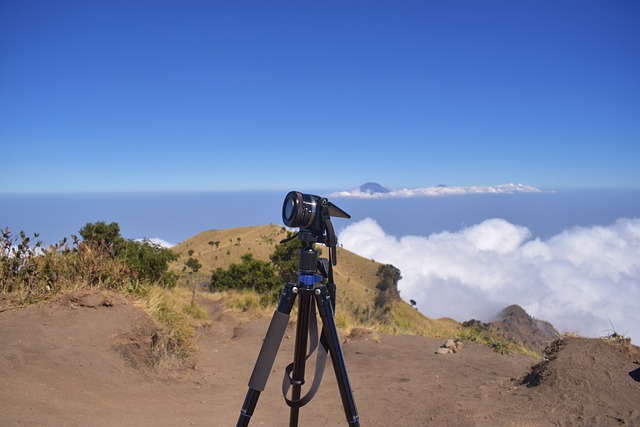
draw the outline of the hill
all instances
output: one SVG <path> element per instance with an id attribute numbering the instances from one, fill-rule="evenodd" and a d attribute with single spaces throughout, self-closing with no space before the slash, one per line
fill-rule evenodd
<path id="1" fill-rule="evenodd" d="M 175 271 L 179 271 L 189 251 L 193 251 L 193 257 L 197 258 L 202 264 L 202 271 L 209 273 L 219 267 L 226 268 L 231 264 L 239 261 L 241 256 L 246 253 L 252 253 L 256 259 L 268 261 L 269 255 L 278 243 L 287 236 L 287 229 L 283 226 L 270 225 L 252 226 L 218 230 L 208 230 L 193 236 L 170 249 L 181 255 L 181 260 L 169 267 Z"/>
<path id="2" fill-rule="evenodd" d="M 447 319 L 431 319 L 423 315 L 398 297 L 397 288 L 395 282 L 393 296 L 388 298 L 387 307 L 376 311 L 376 298 L 380 293 L 378 271 L 383 264 L 361 257 L 345 249 L 337 247 L 337 264 L 334 268 L 334 277 L 337 287 L 337 296 L 336 321 L 339 327 L 370 326 L 376 323 L 384 331 L 396 333 L 409 333 L 434 336 L 454 335 L 461 327 L 460 323 Z M 200 233 L 173 247 L 172 250 L 180 255 L 180 259 L 171 265 L 171 270 L 180 272 L 190 252 L 202 265 L 198 279 L 203 287 L 209 283 L 211 272 L 217 268 L 227 269 L 231 263 L 239 263 L 242 254 L 251 253 L 255 259 L 270 261 L 269 256 L 281 240 L 287 237 L 287 228 L 271 224 L 269 225 L 244 227 L 222 230 L 211 230 Z M 327 257 L 328 248 L 317 244 L 321 257 Z"/>

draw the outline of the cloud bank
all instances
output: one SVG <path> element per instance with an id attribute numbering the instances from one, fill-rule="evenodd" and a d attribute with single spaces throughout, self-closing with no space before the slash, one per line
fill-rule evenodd
<path id="1" fill-rule="evenodd" d="M 460 321 L 474 319 L 489 321 L 503 308 L 511 304 L 520 304 L 531 316 L 549 321 L 561 332 L 576 332 L 585 336 L 603 336 L 612 332 L 612 325 L 618 333 L 640 340 L 640 219 L 620 219 L 608 226 L 577 227 L 566 230 L 546 240 L 532 239 L 529 229 L 498 219 L 491 219 L 456 232 L 443 232 L 427 236 L 406 236 L 399 238 L 389 235 L 372 219 L 368 218 L 348 226 L 339 233 L 339 243 L 345 248 L 364 257 L 395 265 L 401 270 L 403 278 L 398 286 L 405 301 L 415 300 L 420 311 L 431 318 L 450 317 Z"/>
<path id="2" fill-rule="evenodd" d="M 174 244 L 167 242 L 167 241 L 157 237 L 155 238 L 151 238 L 135 239 L 135 240 L 140 242 L 147 241 L 164 248 L 170 248 L 174 246 Z"/>
<path id="3" fill-rule="evenodd" d="M 502 194 L 525 193 L 537 193 L 542 191 L 534 186 L 519 184 L 502 184 L 504 185 L 490 186 L 438 186 L 410 189 L 399 189 L 382 192 L 369 191 L 358 188 L 348 191 L 342 191 L 331 194 L 331 197 L 373 198 L 371 199 L 390 198 L 413 197 L 433 197 L 451 195 L 478 194 Z"/>

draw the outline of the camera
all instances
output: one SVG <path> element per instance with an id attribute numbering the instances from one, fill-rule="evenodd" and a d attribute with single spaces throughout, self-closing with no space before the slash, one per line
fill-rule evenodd
<path id="1" fill-rule="evenodd" d="M 319 232 L 323 232 L 325 225 L 325 221 L 329 220 L 331 216 L 343 218 L 350 218 L 350 215 L 332 203 L 327 199 L 316 195 L 306 194 L 296 191 L 291 191 L 285 197 L 282 209 L 282 216 L 284 224 L 289 227 L 298 227 L 304 229 L 308 229 Z"/>
<path id="2" fill-rule="evenodd" d="M 330 263 L 336 266 L 336 252 L 337 240 L 331 220 L 331 216 L 350 219 L 350 215 L 326 199 L 317 195 L 307 194 L 295 191 L 291 191 L 285 197 L 282 209 L 282 216 L 284 224 L 289 227 L 299 227 L 300 231 L 293 236 L 283 241 L 284 242 L 296 237 L 310 245 L 314 243 L 322 243 L 330 248 Z M 315 260 L 312 264 L 315 266 Z"/>

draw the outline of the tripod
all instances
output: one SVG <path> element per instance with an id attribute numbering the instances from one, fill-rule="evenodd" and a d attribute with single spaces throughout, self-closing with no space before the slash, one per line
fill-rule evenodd
<path id="1" fill-rule="evenodd" d="M 335 284 L 333 283 L 332 264 L 328 259 L 318 259 L 318 253 L 313 247 L 313 243 L 318 241 L 318 235 L 308 230 L 301 230 L 297 235 L 303 242 L 299 260 L 299 280 L 297 284 L 287 283 L 281 293 L 279 303 L 271 321 L 248 385 L 249 389 L 246 395 L 236 427 L 247 427 L 255 409 L 260 394 L 264 389 L 288 323 L 290 313 L 297 297 L 299 302 L 293 363 L 287 367 L 283 383 L 283 392 L 286 402 L 290 407 L 290 427 L 298 426 L 299 409 L 311 400 L 319 386 L 326 361 L 327 350 L 330 354 L 348 424 L 354 427 L 360 427 L 359 418 L 350 386 L 334 318 L 335 296 Z M 304 381 L 306 359 L 311 355 L 305 354 L 310 341 L 310 354 L 314 351 L 317 341 L 316 306 L 323 324 L 313 383 L 305 396 L 301 397 L 302 386 Z M 292 400 L 287 399 L 286 395 L 290 386 L 292 390 Z M 327 284 L 321 284 L 323 279 L 329 279 Z M 335 258 L 335 244 L 332 250 Z"/>

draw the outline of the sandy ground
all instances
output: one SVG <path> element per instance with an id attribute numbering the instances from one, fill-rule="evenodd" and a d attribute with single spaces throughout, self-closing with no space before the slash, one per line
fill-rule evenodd
<path id="1" fill-rule="evenodd" d="M 234 314 L 225 312 L 218 303 L 202 300 L 209 312 L 210 325 L 199 330 L 199 346 L 193 368 L 175 369 L 151 367 L 150 351 L 153 322 L 130 300 L 110 294 L 74 294 L 24 309 L 0 311 L 0 426 L 236 426 L 253 367 L 270 319 L 242 322 Z M 343 338 L 343 352 L 362 426 L 599 426 L 640 425 L 640 357 L 635 346 L 630 348 L 599 339 L 568 338 L 553 347 L 545 363 L 532 368 L 540 361 L 524 356 L 503 356 L 486 347 L 467 342 L 461 353 L 437 356 L 435 352 L 444 340 L 412 336 L 393 336 L 360 332 Z M 265 390 L 261 395 L 250 426 L 287 426 L 290 413 L 280 391 L 285 368 L 293 358 L 295 327 L 291 322 Z M 318 395 L 300 411 L 300 426 L 347 426 L 333 370 L 329 362 Z M 308 363 L 307 378 L 310 383 L 314 364 Z"/>

